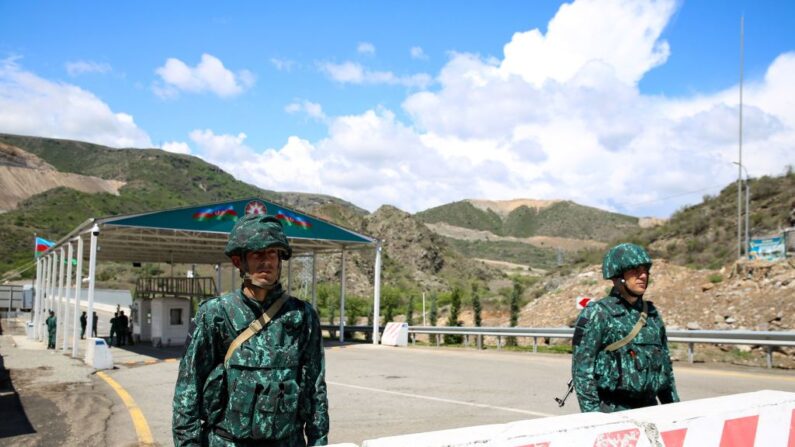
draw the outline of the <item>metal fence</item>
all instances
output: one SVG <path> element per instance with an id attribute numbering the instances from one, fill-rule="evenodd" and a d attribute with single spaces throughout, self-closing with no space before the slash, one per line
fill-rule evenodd
<path id="1" fill-rule="evenodd" d="M 773 332 L 769 331 L 709 330 L 668 330 L 667 334 L 669 342 L 679 342 L 688 344 L 688 363 L 694 363 L 694 344 L 714 344 L 764 346 L 766 349 L 767 367 L 772 369 L 772 351 L 774 347 L 795 347 L 795 331 L 789 331 Z M 538 338 L 552 338 L 571 339 L 573 335 L 573 328 L 533 328 L 511 327 L 458 327 L 436 326 L 410 326 L 408 331 L 414 343 L 418 334 L 425 334 L 435 337 L 437 347 L 442 335 L 459 335 L 464 337 L 464 345 L 470 345 L 470 337 L 475 337 L 475 345 L 481 350 L 483 346 L 483 337 L 489 336 L 497 338 L 497 349 L 502 348 L 504 337 L 528 337 L 533 338 L 533 352 L 538 352 Z M 372 326 L 345 326 L 344 331 L 350 333 L 358 332 L 365 333 L 372 333 Z M 332 332 L 340 330 L 338 325 L 322 325 L 322 329 Z"/>

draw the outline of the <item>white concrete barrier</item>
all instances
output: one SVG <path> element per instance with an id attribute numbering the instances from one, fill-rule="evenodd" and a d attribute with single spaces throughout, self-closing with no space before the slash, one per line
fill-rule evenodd
<path id="1" fill-rule="evenodd" d="M 104 369 L 113 369 L 113 361 L 111 352 L 105 340 L 101 338 L 88 338 L 86 344 L 85 363 L 93 368 L 101 370 Z"/>
<path id="2" fill-rule="evenodd" d="M 795 447 L 795 393 L 778 391 L 760 391 L 607 414 L 601 413 L 586 413 L 440 431 L 382 438 L 365 441 L 361 447 L 470 447 L 515 447 L 604 446 L 639 447 L 654 446 L 677 447 L 709 447 L 713 446 L 756 447 L 778 446 Z"/>
<path id="3" fill-rule="evenodd" d="M 402 322 L 390 322 L 386 324 L 383 334 L 381 337 L 381 344 L 384 345 L 406 347 L 408 343 L 408 323 Z"/>
<path id="4" fill-rule="evenodd" d="M 671 405 L 651 407 L 623 412 L 618 414 L 637 420 L 653 422 L 659 435 L 656 439 L 667 447 L 730 446 L 795 446 L 795 393 L 767 390 L 678 403 Z"/>

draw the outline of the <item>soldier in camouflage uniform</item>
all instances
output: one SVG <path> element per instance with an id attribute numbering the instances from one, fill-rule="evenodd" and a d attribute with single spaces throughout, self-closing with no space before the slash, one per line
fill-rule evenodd
<path id="1" fill-rule="evenodd" d="M 326 445 L 329 425 L 324 356 L 318 315 L 308 303 L 286 295 L 279 281 L 282 261 L 290 258 L 292 251 L 278 219 L 261 215 L 248 215 L 238 221 L 230 234 L 225 251 L 244 279 L 241 289 L 206 301 L 200 307 L 193 321 L 195 326 L 180 365 L 173 403 L 173 438 L 176 446 L 272 446 L 285 447 Z M 251 323 L 270 309 L 277 300 L 284 303 L 265 326 L 245 341 L 225 360 L 230 345 Z"/>
<path id="2" fill-rule="evenodd" d="M 52 310 L 49 310 L 49 316 L 45 322 L 48 332 L 48 349 L 55 349 L 56 342 L 57 322 L 57 318 Z"/>
<path id="3" fill-rule="evenodd" d="M 581 313 L 576 323 L 573 341 L 572 374 L 580 407 L 583 412 L 601 411 L 611 412 L 656 405 L 658 400 L 663 404 L 679 401 L 670 360 L 665 327 L 659 313 L 652 303 L 643 299 L 648 283 L 652 260 L 642 247 L 629 243 L 622 243 L 610 249 L 604 257 L 602 268 L 603 278 L 612 280 L 613 287 L 609 295 L 588 305 Z M 645 309 L 647 316 L 645 322 L 633 338 L 627 344 L 618 343 L 630 335 Z"/>

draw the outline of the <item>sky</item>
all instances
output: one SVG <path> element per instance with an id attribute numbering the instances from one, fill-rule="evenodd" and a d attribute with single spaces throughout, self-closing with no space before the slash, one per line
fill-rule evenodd
<path id="1" fill-rule="evenodd" d="M 117 148 L 155 148 L 197 156 L 248 183 L 270 190 L 330 194 L 372 211 L 387 203 L 412 213 L 459 200 L 561 199 L 636 216 L 668 217 L 677 210 L 716 193 L 737 178 L 740 140 L 740 22 L 744 22 L 742 161 L 750 176 L 781 175 L 795 158 L 795 1 L 731 0 L 433 1 L 368 2 L 156 1 L 121 2 L 0 0 L 0 132 L 87 141 Z"/>

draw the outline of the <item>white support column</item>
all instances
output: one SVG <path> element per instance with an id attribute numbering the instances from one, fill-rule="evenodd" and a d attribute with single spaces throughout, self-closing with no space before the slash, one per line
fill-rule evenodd
<path id="1" fill-rule="evenodd" d="M 93 326 L 93 321 L 94 317 L 93 314 L 94 294 L 95 282 L 96 264 L 97 242 L 99 233 L 99 229 L 95 224 L 91 231 L 89 259 L 89 267 L 88 304 L 87 315 L 88 319 L 87 324 L 87 331 L 90 331 Z"/>
<path id="2" fill-rule="evenodd" d="M 292 277 L 292 266 L 293 262 L 292 261 L 293 257 L 291 260 L 287 261 L 288 264 L 287 269 L 287 291 L 288 295 L 291 295 Z"/>
<path id="3" fill-rule="evenodd" d="M 317 310 L 317 298 L 316 283 L 317 277 L 316 258 L 316 253 L 313 249 L 312 256 L 312 307 Z M 319 310 L 318 313 L 319 315 Z"/>
<path id="4" fill-rule="evenodd" d="M 75 323 L 74 334 L 74 338 L 72 348 L 72 357 L 77 358 L 79 354 L 79 338 L 77 326 L 78 316 L 80 305 L 82 278 L 83 246 L 83 240 L 82 236 L 77 236 L 77 251 L 76 255 L 77 259 L 77 264 L 75 274 L 75 289 L 74 293 L 75 301 L 74 307 L 75 313 L 74 319 Z M 88 336 L 91 336 L 91 325 L 87 323 L 87 330 Z"/>
<path id="5" fill-rule="evenodd" d="M 47 299 L 48 303 L 43 316 L 48 317 L 49 315 L 49 311 L 54 308 L 54 290 L 56 266 L 57 257 L 54 251 L 49 257 L 48 262 L 49 270 Z M 47 331 L 47 340 L 50 334 Z M 45 317 L 43 321 L 47 321 Z"/>
<path id="6" fill-rule="evenodd" d="M 74 253 L 72 242 L 70 240 L 67 244 L 67 255 L 66 278 L 66 282 L 64 294 L 64 334 L 62 344 L 62 351 L 66 351 L 69 347 L 69 335 L 71 334 L 70 327 L 71 321 L 69 312 L 70 302 L 69 302 L 72 289 L 72 261 Z"/>
<path id="7" fill-rule="evenodd" d="M 380 338 L 379 327 L 380 329 L 380 307 L 381 281 L 382 245 L 380 240 L 378 240 L 376 246 L 376 250 L 374 278 L 374 291 L 373 314 L 373 344 L 379 344 Z"/>
<path id="8" fill-rule="evenodd" d="M 32 317 L 33 321 L 33 338 L 34 340 L 38 339 L 40 310 L 41 306 L 42 287 L 41 289 L 43 269 L 42 266 L 43 261 L 41 257 L 36 260 L 37 267 L 36 268 L 36 276 L 34 294 L 35 292 L 34 305 Z"/>
<path id="9" fill-rule="evenodd" d="M 50 262 L 50 256 L 48 255 L 42 258 L 42 266 L 43 270 L 42 275 L 42 281 L 41 292 L 40 307 L 38 317 L 38 333 L 37 340 L 43 340 L 43 327 L 45 320 L 45 316 L 47 312 L 49 295 Z"/>
<path id="10" fill-rule="evenodd" d="M 215 293 L 217 297 L 218 296 L 221 295 L 221 291 L 223 290 L 221 286 L 221 265 L 222 264 L 219 263 L 215 264 L 216 274 L 216 289 Z"/>
<path id="11" fill-rule="evenodd" d="M 346 253 L 344 247 L 342 251 L 341 262 L 341 267 L 340 290 L 340 320 L 339 324 L 340 326 L 339 341 L 344 342 L 345 304 L 345 267 Z"/>
<path id="12" fill-rule="evenodd" d="M 57 315 L 56 337 L 54 349 L 57 350 L 59 345 L 59 337 L 65 336 L 64 326 L 65 322 L 64 313 L 65 306 L 64 299 L 65 271 L 65 250 L 63 246 L 59 250 L 59 270 L 58 277 L 57 310 L 56 317 Z"/>

